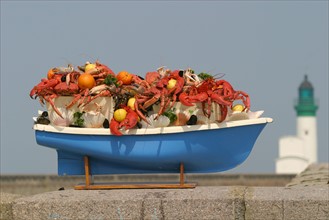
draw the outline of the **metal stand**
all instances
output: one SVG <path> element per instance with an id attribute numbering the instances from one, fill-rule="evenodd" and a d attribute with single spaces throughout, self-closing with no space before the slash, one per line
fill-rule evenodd
<path id="1" fill-rule="evenodd" d="M 91 178 L 89 160 L 88 156 L 85 156 L 84 159 L 85 174 L 86 182 L 85 180 L 85 185 L 77 185 L 73 188 L 76 190 L 90 190 L 111 189 L 176 189 L 191 188 L 195 188 L 197 184 L 195 183 L 185 183 L 184 176 L 184 166 L 182 162 L 180 165 L 180 179 L 179 183 L 135 183 L 131 184 L 127 183 L 117 183 L 99 184 L 95 184 L 91 183 Z"/>

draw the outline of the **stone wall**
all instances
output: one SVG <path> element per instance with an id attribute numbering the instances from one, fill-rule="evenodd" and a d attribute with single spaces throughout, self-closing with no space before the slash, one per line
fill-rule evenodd
<path id="1" fill-rule="evenodd" d="M 284 186 L 247 186 L 243 185 L 217 186 L 198 186 L 193 189 L 148 189 L 102 190 L 78 190 L 68 189 L 51 191 L 30 196 L 17 195 L 1 192 L 1 219 L 128 219 L 227 219 L 265 219 L 298 219 L 302 220 L 317 219 L 329 220 L 329 164 L 320 164 L 311 166 Z"/>

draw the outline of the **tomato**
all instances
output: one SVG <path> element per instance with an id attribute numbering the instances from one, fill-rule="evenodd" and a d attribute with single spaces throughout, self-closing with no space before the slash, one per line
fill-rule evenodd
<path id="1" fill-rule="evenodd" d="M 94 77 L 90 74 L 86 73 L 84 73 L 80 75 L 78 79 L 78 85 L 80 89 L 88 89 L 86 88 L 90 89 L 93 88 L 96 84 Z"/>
<path id="2" fill-rule="evenodd" d="M 126 71 L 122 71 L 117 74 L 117 78 L 120 82 L 121 80 L 124 85 L 128 85 L 132 83 L 133 75 Z"/>

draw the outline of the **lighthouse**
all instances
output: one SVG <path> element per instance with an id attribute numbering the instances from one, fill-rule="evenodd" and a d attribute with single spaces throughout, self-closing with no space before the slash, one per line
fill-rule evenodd
<path id="1" fill-rule="evenodd" d="M 301 84 L 298 89 L 298 98 L 294 107 L 296 111 L 297 115 L 297 136 L 285 136 L 279 139 L 279 157 L 276 162 L 276 173 L 287 173 L 294 174 L 299 173 L 305 169 L 309 164 L 317 162 L 317 133 L 316 112 L 318 107 L 314 98 L 314 89 L 312 85 L 309 81 L 307 75 L 305 75 L 304 80 Z"/>

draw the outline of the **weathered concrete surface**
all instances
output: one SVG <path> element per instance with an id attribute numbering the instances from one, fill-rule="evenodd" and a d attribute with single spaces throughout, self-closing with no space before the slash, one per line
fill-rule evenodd
<path id="1" fill-rule="evenodd" d="M 286 187 L 266 187 L 248 188 L 245 195 L 245 207 L 246 205 L 245 219 L 303 219 L 307 220 L 312 219 L 321 219 L 325 220 L 329 219 L 329 186 L 317 186 L 315 187 L 296 187 L 292 188 Z"/>
<path id="2" fill-rule="evenodd" d="M 305 187 L 295 187 L 291 188 L 285 187 L 200 187 L 193 189 L 174 190 L 176 189 L 160 190 L 151 189 L 135 190 L 94 190 L 88 191 L 68 190 L 44 193 L 29 197 L 17 199 L 13 205 L 13 213 L 14 219 L 290 219 L 329 219 L 329 186 Z"/>
<path id="3" fill-rule="evenodd" d="M 198 187 L 194 189 L 174 190 L 145 190 L 98 190 L 86 191 L 68 190 L 45 193 L 16 200 L 13 209 L 14 219 L 244 219 L 244 209 L 243 198 L 246 187 Z"/>
<path id="4" fill-rule="evenodd" d="M 76 184 L 86 181 L 84 176 L 68 176 L 46 175 L 1 175 L 0 178 L 1 191 L 14 194 L 29 195 L 33 195 L 41 193 L 55 191 L 62 187 L 66 189 L 73 189 Z M 295 176 L 291 174 L 282 174 L 278 175 L 274 174 L 232 174 L 212 173 L 210 174 L 186 174 L 185 177 L 188 182 L 197 182 L 199 186 L 231 186 L 235 185 L 252 186 L 271 186 L 275 187 L 284 186 L 290 182 Z M 103 182 L 107 183 L 116 182 L 179 182 L 179 174 L 144 174 L 132 175 L 126 174 L 128 175 L 101 175 L 93 176 L 95 182 Z"/>
<path id="5" fill-rule="evenodd" d="M 26 197 L 1 192 L 1 219 L 127 219 L 238 219 L 265 219 L 281 219 L 285 220 L 298 219 L 302 220 L 317 219 L 329 220 L 329 184 L 326 179 L 329 173 L 329 166 L 321 164 L 311 166 L 295 178 L 292 183 L 284 187 L 261 187 L 239 186 L 198 186 L 194 189 L 154 189 L 126 190 L 67 190 L 48 192 Z"/>
<path id="6" fill-rule="evenodd" d="M 0 219 L 13 219 L 13 213 L 12 208 L 13 202 L 17 199 L 21 197 L 20 195 L 5 193 L 0 192 Z"/>

